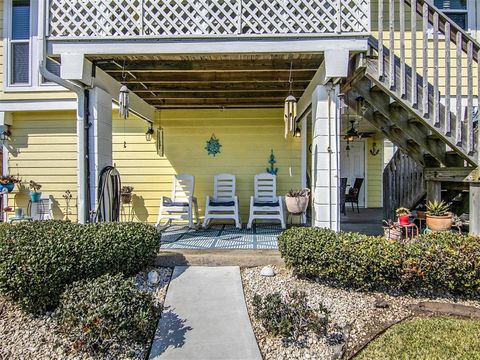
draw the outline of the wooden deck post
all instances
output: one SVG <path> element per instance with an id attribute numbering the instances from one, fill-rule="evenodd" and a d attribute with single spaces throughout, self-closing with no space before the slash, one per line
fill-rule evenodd
<path id="1" fill-rule="evenodd" d="M 427 184 L 427 204 L 431 201 L 441 201 L 441 183 L 440 181 L 436 181 L 428 180 L 426 186 Z"/>
<path id="2" fill-rule="evenodd" d="M 469 205 L 470 203 L 469 217 L 470 223 L 469 228 L 470 234 L 475 235 L 480 235 L 480 183 L 470 183 L 469 190 Z"/>

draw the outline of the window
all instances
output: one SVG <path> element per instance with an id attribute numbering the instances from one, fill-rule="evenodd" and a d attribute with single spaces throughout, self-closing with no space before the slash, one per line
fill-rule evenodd
<path id="1" fill-rule="evenodd" d="M 440 9 L 448 16 L 458 25 L 463 29 L 466 30 L 468 29 L 468 11 L 467 4 L 468 0 L 434 0 L 434 5 Z"/>
<path id="2" fill-rule="evenodd" d="M 28 85 L 30 81 L 30 1 L 18 0 L 14 0 L 12 4 L 11 39 L 10 44 L 11 69 L 10 74 L 10 84 L 15 85 Z"/>

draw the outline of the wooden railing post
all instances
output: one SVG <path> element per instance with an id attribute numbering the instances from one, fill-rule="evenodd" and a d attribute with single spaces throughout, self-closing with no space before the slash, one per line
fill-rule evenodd
<path id="1" fill-rule="evenodd" d="M 441 201 L 441 182 L 438 181 L 428 180 L 426 185 L 427 191 L 427 203 L 432 201 Z"/>

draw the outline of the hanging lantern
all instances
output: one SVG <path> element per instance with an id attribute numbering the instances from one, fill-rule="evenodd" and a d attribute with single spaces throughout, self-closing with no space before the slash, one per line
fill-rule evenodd
<path id="1" fill-rule="evenodd" d="M 124 85 L 122 85 L 119 92 L 119 116 L 124 119 L 128 118 L 129 114 L 129 92 L 128 88 Z"/>
<path id="2" fill-rule="evenodd" d="M 146 141 L 150 142 L 152 139 L 152 135 L 154 134 L 153 125 L 151 122 L 150 125 L 145 134 L 146 138 Z"/>
<path id="3" fill-rule="evenodd" d="M 289 132 L 293 132 L 295 130 L 294 126 L 296 121 L 297 111 L 297 102 L 296 98 L 292 95 L 289 95 L 285 100 L 284 112 L 285 122 L 285 138 L 286 138 Z"/>

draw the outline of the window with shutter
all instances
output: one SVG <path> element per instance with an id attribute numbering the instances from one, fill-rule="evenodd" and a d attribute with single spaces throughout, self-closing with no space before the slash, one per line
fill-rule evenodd
<path id="1" fill-rule="evenodd" d="M 20 0 L 12 0 L 12 6 L 10 52 L 11 61 L 10 78 L 10 83 L 13 85 L 28 85 L 30 81 L 30 25 L 31 21 L 30 16 L 30 1 Z"/>

